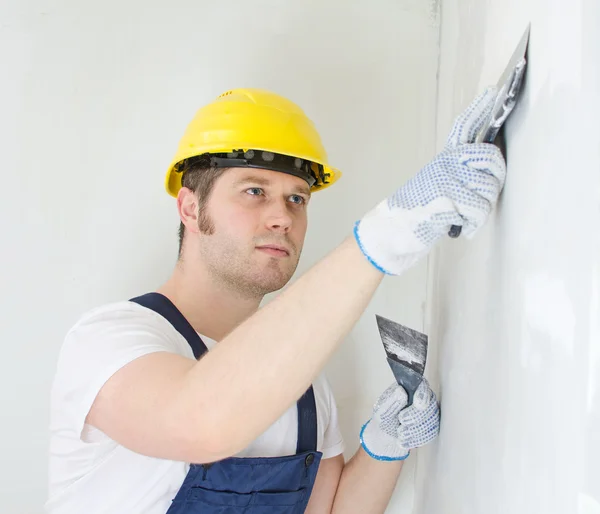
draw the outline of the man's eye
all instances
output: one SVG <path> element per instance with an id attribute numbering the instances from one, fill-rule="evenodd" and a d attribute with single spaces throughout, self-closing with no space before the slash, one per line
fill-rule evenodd
<path id="1" fill-rule="evenodd" d="M 301 205 L 307 202 L 306 201 L 305 198 L 299 195 L 292 195 L 290 198 L 291 202 L 300 205 Z"/>
<path id="2" fill-rule="evenodd" d="M 245 191 L 251 195 L 261 195 L 263 192 L 264 191 L 260 188 L 250 188 Z"/>

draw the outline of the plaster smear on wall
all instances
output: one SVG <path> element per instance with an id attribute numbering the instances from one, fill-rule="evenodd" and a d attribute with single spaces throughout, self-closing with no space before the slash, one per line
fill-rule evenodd
<path id="1" fill-rule="evenodd" d="M 434 26 L 438 26 L 440 21 L 440 0 L 429 0 L 429 17 L 430 23 Z"/>

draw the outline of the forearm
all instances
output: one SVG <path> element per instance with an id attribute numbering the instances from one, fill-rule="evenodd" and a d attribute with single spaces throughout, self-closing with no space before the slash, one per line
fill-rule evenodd
<path id="1" fill-rule="evenodd" d="M 404 461 L 381 461 L 371 458 L 361 447 L 344 467 L 333 505 L 332 514 L 342 514 L 363 513 L 367 512 L 371 514 L 383 513 L 386 509 L 395 487 Z"/>
<path id="2" fill-rule="evenodd" d="M 178 416 L 188 422 L 191 427 L 213 427 L 218 433 L 217 453 L 224 457 L 235 453 L 245 447 L 281 416 L 307 389 L 366 307 L 384 276 L 364 257 L 353 238 L 348 238 L 340 246 L 301 277 L 278 297 L 240 325 L 199 361 L 187 374 L 175 407 Z"/>

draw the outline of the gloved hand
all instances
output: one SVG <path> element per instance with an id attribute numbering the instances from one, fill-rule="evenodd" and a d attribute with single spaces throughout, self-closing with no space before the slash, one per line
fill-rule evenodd
<path id="1" fill-rule="evenodd" d="M 375 404 L 372 417 L 363 425 L 360 435 L 361 444 L 367 454 L 376 459 L 386 461 L 403 460 L 407 458 L 411 449 L 425 445 L 438 435 L 440 423 L 440 412 L 437 400 L 425 377 L 415 392 L 412 405 L 407 407 L 407 395 L 405 390 L 396 383 L 389 387 L 379 398 Z"/>
<path id="2" fill-rule="evenodd" d="M 495 204 L 505 182 L 506 164 L 501 152 L 496 146 L 488 143 L 474 143 L 475 137 L 490 115 L 497 93 L 496 88 L 489 88 L 478 96 L 456 120 L 443 150 L 416 175 L 389 197 L 384 200 L 354 225 L 354 236 L 359 246 L 369 261 L 382 272 L 398 276 L 425 256 L 438 240 L 448 234 L 452 225 L 463 226 L 462 233 L 470 239 L 484 223 Z"/>

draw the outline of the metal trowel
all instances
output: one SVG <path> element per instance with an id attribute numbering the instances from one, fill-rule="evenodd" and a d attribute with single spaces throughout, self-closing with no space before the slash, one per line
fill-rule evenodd
<path id="1" fill-rule="evenodd" d="M 506 120 L 516 105 L 524 78 L 528 58 L 527 54 L 530 30 L 530 23 L 526 29 L 506 68 L 497 83 L 498 93 L 489 119 L 477 135 L 475 141 L 479 143 L 483 142 L 492 143 L 499 147 L 506 159 L 506 144 L 503 127 Z M 463 227 L 454 224 L 449 231 L 449 236 L 453 238 L 459 237 Z"/>
<path id="2" fill-rule="evenodd" d="M 406 390 L 408 397 L 408 405 L 412 405 L 414 394 L 423 379 L 427 355 L 428 343 L 428 337 L 424 334 L 380 316 L 376 315 L 377 324 L 390 367 L 398 384 Z"/>

